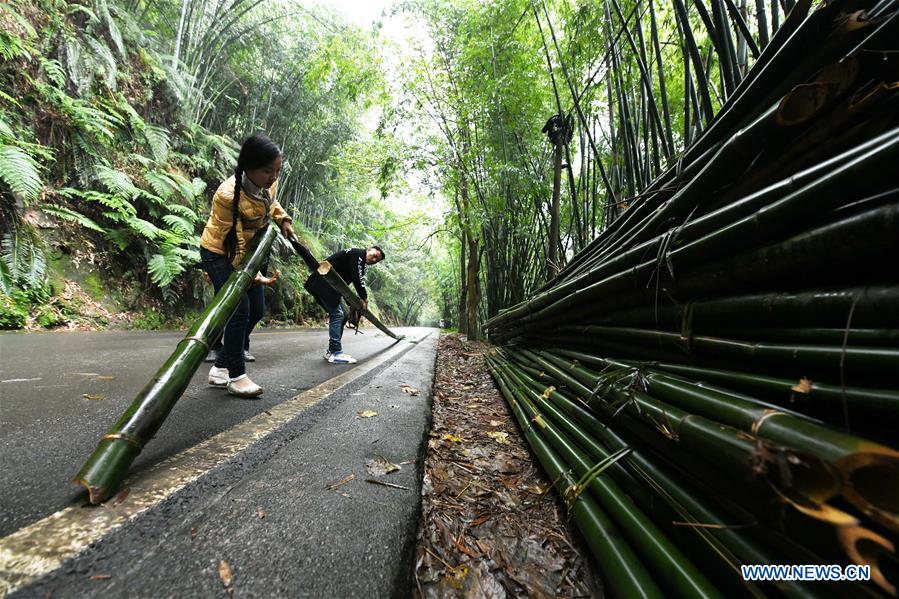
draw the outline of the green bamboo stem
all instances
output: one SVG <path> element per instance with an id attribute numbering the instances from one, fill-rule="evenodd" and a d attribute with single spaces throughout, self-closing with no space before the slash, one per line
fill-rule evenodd
<path id="1" fill-rule="evenodd" d="M 90 503 L 95 504 L 103 502 L 118 488 L 136 457 L 159 429 L 208 353 L 213 342 L 221 336 L 227 323 L 247 289 L 251 286 L 277 235 L 277 230 L 273 225 L 264 231 L 256 234 L 241 265 L 237 267 L 163 365 L 139 393 L 130 406 L 102 438 L 98 446 L 73 480 L 88 491 Z"/>
<path id="2" fill-rule="evenodd" d="M 570 504 L 569 511 L 582 533 L 604 575 L 604 582 L 614 596 L 631 598 L 646 597 L 663 597 L 664 595 L 628 544 L 621 541 L 621 534 L 606 515 L 589 495 L 581 494 Z M 494 371 L 494 376 L 502 393 L 506 398 L 529 444 L 549 477 L 564 489 L 577 484 L 568 466 L 555 452 L 531 424 L 520 403 L 503 376 Z"/>
<path id="3" fill-rule="evenodd" d="M 736 322 L 749 322 L 761 327 L 781 328 L 794 327 L 846 327 L 847 323 L 861 327 L 899 327 L 899 285 L 871 285 L 846 289 L 826 289 L 792 292 L 752 294 L 676 304 L 663 304 L 659 306 L 642 306 L 615 311 L 591 317 L 590 323 L 630 327 L 673 329 L 683 331 L 695 330 L 700 331 L 716 330 Z"/>
<path id="4" fill-rule="evenodd" d="M 793 497 L 804 506 L 808 515 L 821 519 L 845 521 L 845 515 L 824 504 L 841 491 L 842 481 L 835 469 L 815 456 L 786 450 L 774 443 L 766 444 L 740 429 L 714 421 L 698 413 L 685 410 L 659 396 L 639 391 L 635 378 L 642 375 L 641 370 L 618 367 L 618 371 L 626 370 L 625 376 L 617 378 L 617 372 L 606 376 L 612 379 L 600 392 L 602 399 L 591 404 L 603 417 L 607 423 L 616 422 L 633 433 L 658 446 L 660 451 L 665 452 L 678 448 L 715 466 L 718 470 L 705 478 L 719 479 L 725 476 L 747 481 L 761 478 L 758 463 L 759 455 L 778 456 L 777 461 L 788 465 L 783 468 L 770 468 L 765 479 L 777 488 L 780 495 Z M 635 421 L 644 424 L 635 428 L 621 416 L 626 413 Z M 681 456 L 679 463 L 688 461 Z"/>
<path id="5" fill-rule="evenodd" d="M 687 598 L 722 596 L 679 549 L 655 526 L 647 516 L 633 506 L 631 500 L 614 481 L 600 474 L 589 481 L 589 488 L 602 508 L 616 525 L 622 529 L 631 545 L 639 552 L 644 561 L 674 595 Z M 587 475 L 594 463 L 610 459 L 611 455 L 597 444 L 592 445 L 590 456 L 576 445 L 550 422 L 543 418 L 543 414 L 536 406 L 540 405 L 544 410 L 552 409 L 541 396 L 525 386 L 512 370 L 500 362 L 491 360 L 490 364 L 496 373 L 505 376 L 507 385 L 517 391 L 517 396 L 529 422 L 540 427 L 540 433 L 546 440 L 574 470 L 579 478 Z M 565 416 L 555 413 L 556 418 Z"/>
<path id="6" fill-rule="evenodd" d="M 880 524 L 894 530 L 899 530 L 899 451 L 860 437 L 842 432 L 820 423 L 788 413 L 761 406 L 757 403 L 717 390 L 700 387 L 648 368 L 639 368 L 640 378 L 648 394 L 693 414 L 698 414 L 785 447 L 793 448 L 805 454 L 815 456 L 829 462 L 840 474 L 842 481 L 841 494 L 851 503 Z M 558 372 L 565 368 L 579 382 L 581 389 L 594 388 L 602 384 L 607 376 L 590 370 L 582 365 L 545 352 L 525 352 L 536 363 L 549 362 Z M 612 360 L 601 360 L 608 368 L 627 369 L 628 365 Z"/>
<path id="7" fill-rule="evenodd" d="M 714 329 L 699 329 L 694 327 L 693 332 L 740 340 L 751 341 L 778 342 L 794 342 L 802 344 L 821 345 L 841 345 L 845 342 L 850 345 L 876 346 L 899 347 L 899 330 L 878 328 L 823 328 L 811 327 L 807 328 L 765 327 L 747 328 L 739 327 L 725 327 Z"/>
<path id="8" fill-rule="evenodd" d="M 824 563 L 819 557 L 773 531 L 762 529 L 753 516 L 712 489 L 705 489 L 704 481 L 682 471 L 676 474 L 673 467 L 663 465 L 640 448 L 634 448 L 610 428 L 561 390 L 545 391 L 545 382 L 534 378 L 518 375 L 532 388 L 546 398 L 541 405 L 552 419 L 581 446 L 591 452 L 600 444 L 599 455 L 628 448 L 633 448 L 627 458 L 611 466 L 607 471 L 645 511 L 672 533 L 671 520 L 680 520 L 685 526 L 673 528 L 683 537 L 679 541 L 693 539 L 698 541 L 696 548 L 703 553 L 709 572 L 719 572 L 710 565 L 718 563 L 754 595 L 768 595 L 764 590 L 741 580 L 739 565 L 753 563 Z M 817 597 L 819 591 L 801 583 L 783 581 L 772 585 L 789 597 Z M 853 591 L 864 591 L 855 587 Z"/>
<path id="9" fill-rule="evenodd" d="M 393 339 L 400 340 L 404 339 L 406 335 L 398 335 L 381 322 L 372 312 L 365 308 L 361 300 L 353 291 L 336 271 L 332 270 L 330 262 L 324 261 L 318 262 L 314 256 L 296 237 L 292 236 L 288 240 L 310 270 L 321 275 L 330 286 L 340 293 L 348 305 L 360 313 L 380 330 Z"/>
<path id="10" fill-rule="evenodd" d="M 608 277 L 531 314 L 518 320 L 518 329 L 538 332 L 566 321 L 583 319 L 586 314 L 607 312 L 627 305 L 650 304 L 655 301 L 656 286 L 646 287 L 659 268 L 664 273 L 670 268 L 683 273 L 666 285 L 668 295 L 682 301 L 723 292 L 737 293 L 762 286 L 781 285 L 812 287 L 819 286 L 824 278 L 836 283 L 852 282 L 861 278 L 877 280 L 878 257 L 899 251 L 899 203 L 886 206 L 851 215 L 763 247 L 732 255 L 699 267 L 687 261 L 675 263 L 675 255 L 685 248 L 677 248 L 666 257 L 667 267 L 663 267 L 654 260 L 645 262 L 638 267 Z M 691 261 L 700 253 L 699 240 L 690 244 Z M 509 339 L 509 334 L 494 330 L 499 340 Z M 717 237 L 723 245 L 730 246 L 736 241 Z M 707 249 L 711 251 L 715 244 L 711 243 Z"/>
<path id="11" fill-rule="evenodd" d="M 892 377 L 899 368 L 899 348 L 801 344 L 795 343 L 780 344 L 763 342 L 748 342 L 719 337 L 677 333 L 658 330 L 591 325 L 558 327 L 554 332 L 554 339 L 570 339 L 576 343 L 585 340 L 600 346 L 607 340 L 612 341 L 618 347 L 632 347 L 631 355 L 646 356 L 650 357 L 660 350 L 698 359 L 714 358 L 716 362 L 740 362 L 740 370 L 757 368 L 764 365 L 795 371 L 798 375 L 811 371 L 831 373 L 831 379 L 838 379 L 841 372 L 849 379 L 856 380 L 868 376 Z"/>
<path id="12" fill-rule="evenodd" d="M 820 213 L 822 196 L 836 207 L 845 197 L 833 187 L 839 185 L 857 194 L 860 176 L 869 185 L 884 178 L 885 165 L 895 161 L 899 152 L 899 130 L 894 129 L 870 141 L 721 208 L 688 224 L 677 232 L 677 239 L 681 246 L 668 253 L 666 258 L 673 266 L 680 254 L 687 253 L 684 262 L 695 261 L 697 256 L 715 255 L 734 250 L 747 241 L 757 244 L 759 232 L 783 230 L 784 225 L 798 227 L 807 214 Z M 536 319 L 554 304 L 571 297 L 574 291 L 587 291 L 617 277 L 626 276 L 632 279 L 649 278 L 658 266 L 656 260 L 646 261 L 647 256 L 656 256 L 663 248 L 669 238 L 668 233 L 647 241 L 604 262 L 590 271 L 567 281 L 493 318 L 485 324 L 485 329 L 495 331 L 516 321 L 522 323 Z M 881 173 L 872 178 L 863 173 Z M 649 230 L 648 222 L 639 230 Z"/>
<path id="13" fill-rule="evenodd" d="M 785 405 L 800 406 L 825 402 L 834 407 L 840 407 L 845 400 L 851 406 L 850 410 L 863 409 L 870 419 L 880 413 L 891 420 L 899 416 L 899 391 L 884 389 L 873 389 L 830 385 L 808 380 L 804 386 L 800 380 L 779 378 L 753 373 L 746 373 L 669 363 L 652 363 L 653 368 L 691 379 L 706 381 L 764 398 L 781 406 Z M 559 352 L 570 357 L 575 357 L 567 352 Z"/>

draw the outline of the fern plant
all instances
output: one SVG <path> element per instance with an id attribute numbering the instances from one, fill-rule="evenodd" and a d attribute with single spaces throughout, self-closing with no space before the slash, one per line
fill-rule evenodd
<path id="1" fill-rule="evenodd" d="M 8 145 L 0 145 L 0 181 L 6 184 L 13 193 L 19 196 L 27 203 L 35 202 L 39 199 L 43 186 L 40 173 L 41 165 L 33 158 L 18 146 Z"/>
<path id="2" fill-rule="evenodd" d="M 41 289 L 47 286 L 46 270 L 47 266 L 46 258 L 40 237 L 36 235 L 30 226 L 25 225 L 16 228 L 5 234 L 0 242 L 0 258 L 4 263 L 7 280 L 4 285 L 10 287 L 14 284 L 26 289 Z"/>

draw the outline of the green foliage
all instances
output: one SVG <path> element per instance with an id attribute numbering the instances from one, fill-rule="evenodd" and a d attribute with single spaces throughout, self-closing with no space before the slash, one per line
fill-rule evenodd
<path id="1" fill-rule="evenodd" d="M 15 193 L 20 195 L 26 202 L 34 202 L 39 198 L 43 186 L 40 174 L 41 166 L 37 161 L 19 147 L 10 145 L 0 145 L 0 180 L 4 183 Z"/>
<path id="2" fill-rule="evenodd" d="M 44 213 L 51 214 L 68 221 L 73 222 L 87 229 L 101 233 L 105 230 L 93 220 L 73 210 L 63 206 L 57 206 L 45 205 L 41 208 Z"/>
<path id="3" fill-rule="evenodd" d="M 22 328 L 26 325 L 29 313 L 27 307 L 22 305 L 12 296 L 5 293 L 0 293 L 0 329 L 18 329 Z"/>
<path id="4" fill-rule="evenodd" d="M 15 285 L 28 290 L 40 290 L 47 286 L 47 262 L 40 238 L 28 227 L 21 227 L 5 234 L 0 241 L 0 256 L 5 268 L 2 275 L 5 280 L 3 286 L 6 290 Z"/>

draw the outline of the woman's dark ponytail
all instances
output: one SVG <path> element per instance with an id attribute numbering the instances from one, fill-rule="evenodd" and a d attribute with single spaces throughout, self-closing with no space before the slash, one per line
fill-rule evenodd
<path id="1" fill-rule="evenodd" d="M 224 243 L 226 254 L 229 259 L 233 259 L 237 252 L 237 224 L 239 216 L 239 208 L 243 176 L 246 170 L 260 168 L 271 163 L 282 154 L 279 146 L 263 133 L 255 133 L 245 140 L 242 144 L 234 174 L 235 178 L 234 196 L 232 206 L 232 226 L 225 238 Z"/>
<path id="2" fill-rule="evenodd" d="M 225 237 L 224 244 L 224 249 L 229 260 L 233 259 L 237 252 L 237 229 L 236 225 L 239 217 L 239 208 L 240 196 L 242 185 L 243 170 L 238 162 L 238 166 L 235 169 L 235 183 L 233 200 L 232 205 L 232 226 Z"/>

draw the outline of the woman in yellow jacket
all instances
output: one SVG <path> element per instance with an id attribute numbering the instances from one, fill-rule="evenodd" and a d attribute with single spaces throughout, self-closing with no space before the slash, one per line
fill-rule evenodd
<path id="1" fill-rule="evenodd" d="M 234 175 L 221 184 L 213 197 L 211 213 L 201 238 L 200 249 L 203 269 L 209 276 L 217 293 L 243 257 L 250 240 L 273 219 L 285 236 L 293 235 L 292 220 L 275 198 L 277 182 L 282 166 L 282 154 L 280 148 L 264 134 L 256 133 L 243 142 Z M 244 344 L 248 333 L 262 317 L 264 296 L 262 285 L 274 281 L 258 274 L 256 280 L 244 296 L 225 328 L 223 347 L 209 373 L 208 381 L 211 385 L 225 387 L 231 395 L 250 398 L 258 397 L 264 390 L 250 380 L 245 371 Z"/>

